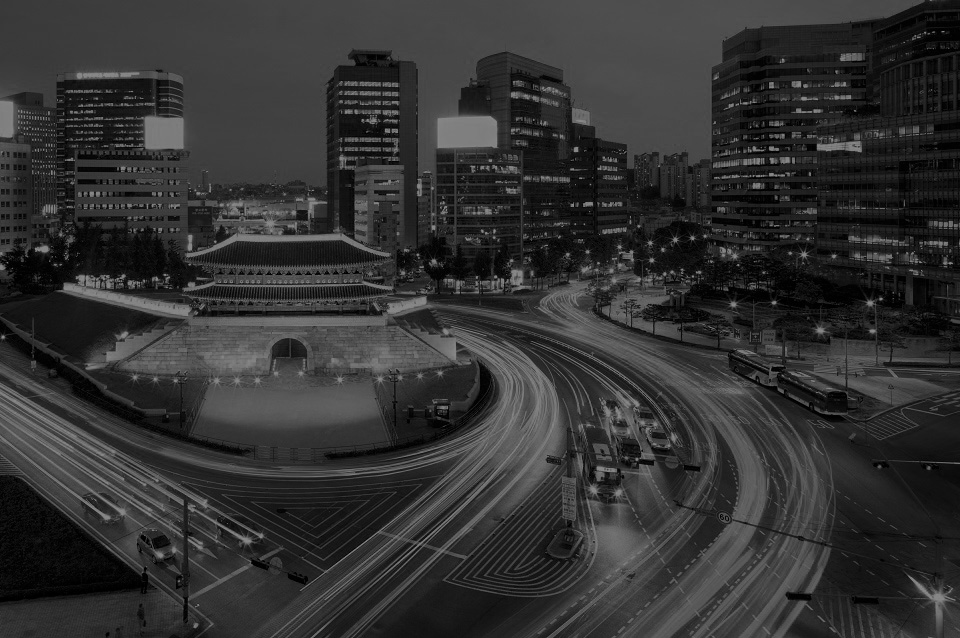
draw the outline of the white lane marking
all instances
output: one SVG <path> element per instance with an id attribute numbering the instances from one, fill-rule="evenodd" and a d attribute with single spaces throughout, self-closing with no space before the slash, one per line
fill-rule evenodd
<path id="1" fill-rule="evenodd" d="M 467 555 L 460 554 L 441 548 L 429 545 L 421 541 L 415 541 L 404 537 L 380 530 L 378 533 L 385 536 L 404 542 L 458 558 L 462 560 L 466 559 Z"/>

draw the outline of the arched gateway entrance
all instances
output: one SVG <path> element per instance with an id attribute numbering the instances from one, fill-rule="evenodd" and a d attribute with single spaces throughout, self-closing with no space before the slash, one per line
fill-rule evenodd
<path id="1" fill-rule="evenodd" d="M 271 349 L 271 371 L 281 374 L 295 374 L 301 371 L 306 371 L 309 357 L 306 345 L 301 341 L 295 338 L 283 338 L 274 343 Z"/>

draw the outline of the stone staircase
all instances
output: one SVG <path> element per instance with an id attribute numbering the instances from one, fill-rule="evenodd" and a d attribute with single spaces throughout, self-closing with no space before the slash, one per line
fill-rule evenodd
<path id="1" fill-rule="evenodd" d="M 177 321 L 160 321 L 148 330 L 139 334 L 129 336 L 122 341 L 116 342 L 113 349 L 103 354 L 103 363 L 109 364 L 126 359 L 154 343 L 178 327 L 181 322 Z"/>
<path id="2" fill-rule="evenodd" d="M 456 338 L 450 334 L 446 334 L 439 328 L 439 324 L 433 326 L 409 321 L 403 315 L 394 317 L 398 326 L 455 363 L 457 359 L 457 351 Z"/>

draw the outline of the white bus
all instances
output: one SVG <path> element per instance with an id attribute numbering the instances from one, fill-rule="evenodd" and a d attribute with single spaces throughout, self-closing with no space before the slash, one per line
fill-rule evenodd
<path id="1" fill-rule="evenodd" d="M 738 349 L 729 351 L 728 356 L 729 368 L 736 373 L 753 380 L 762 385 L 772 387 L 777 386 L 777 375 L 785 369 L 784 365 L 770 361 L 760 355 L 749 350 Z"/>

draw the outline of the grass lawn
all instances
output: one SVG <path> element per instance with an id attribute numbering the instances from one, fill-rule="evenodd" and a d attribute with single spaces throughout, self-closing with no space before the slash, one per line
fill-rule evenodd
<path id="1" fill-rule="evenodd" d="M 85 362 L 100 353 L 111 350 L 119 334 L 126 331 L 133 335 L 142 332 L 154 323 L 170 320 L 152 314 L 78 297 L 62 292 L 56 292 L 31 299 L 1 312 L 5 317 L 29 333 L 31 329 L 31 319 L 35 321 L 36 335 L 39 341 L 52 343 L 62 351 Z"/>
<path id="2" fill-rule="evenodd" d="M 23 481 L 13 476 L 0 476 L 0 537 L 3 549 L 0 553 L 0 599 L 7 599 L 122 589 L 139 586 L 137 575 L 50 506 Z"/>

